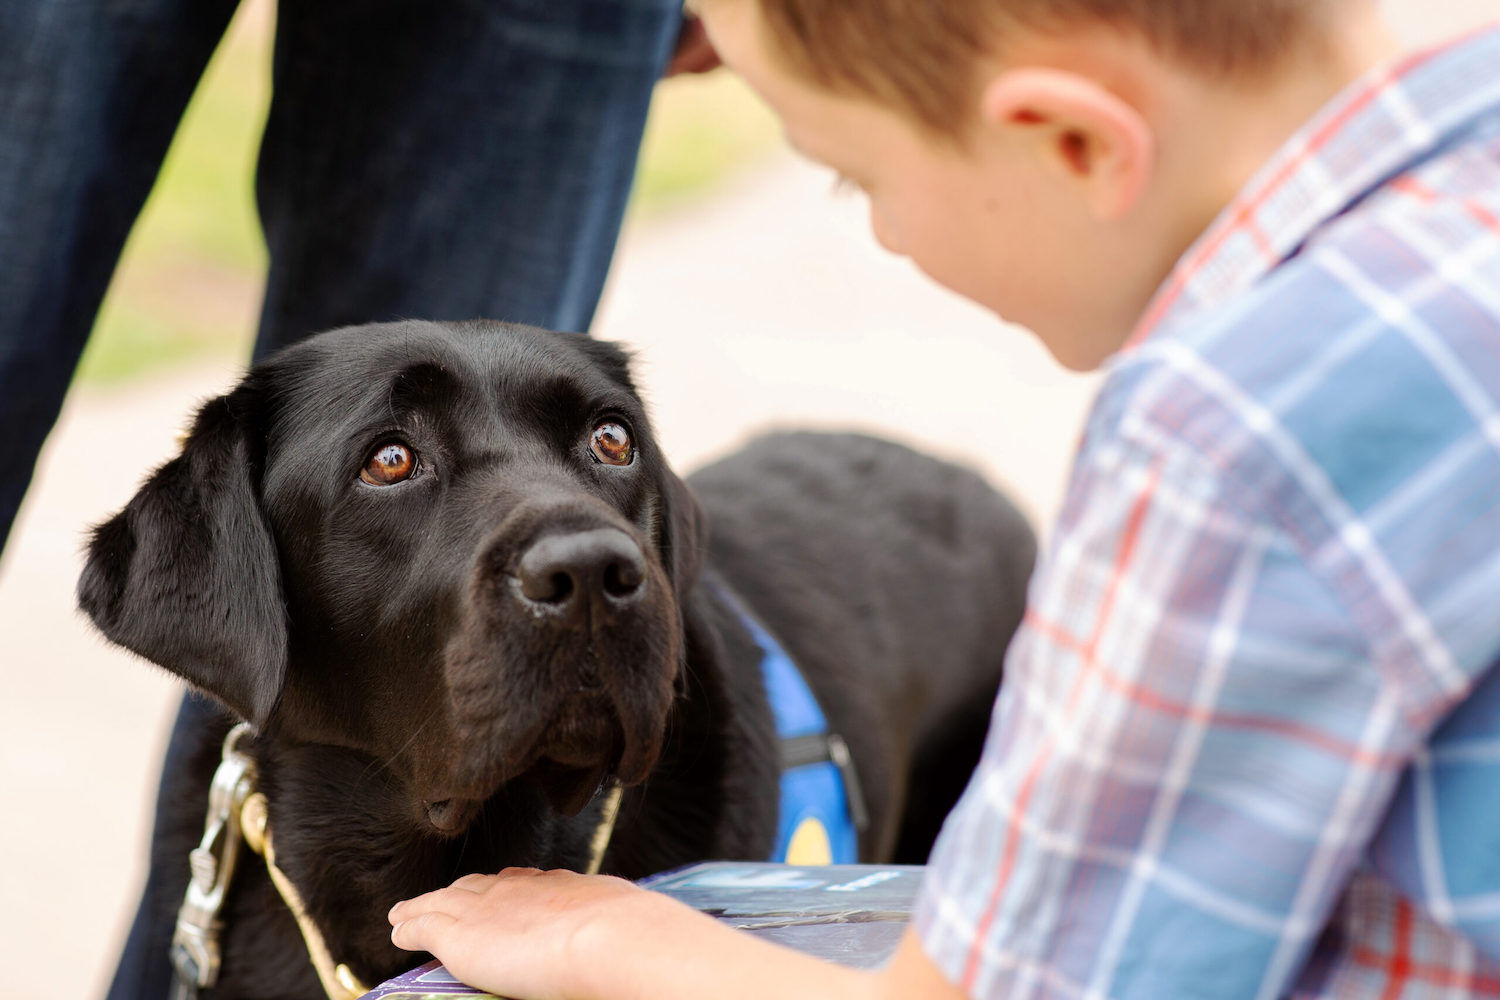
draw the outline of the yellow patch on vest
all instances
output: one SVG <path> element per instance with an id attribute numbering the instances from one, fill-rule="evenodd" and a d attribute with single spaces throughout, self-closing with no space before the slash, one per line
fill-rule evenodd
<path id="1" fill-rule="evenodd" d="M 819 820 L 813 817 L 807 817 L 797 826 L 790 839 L 785 860 L 787 864 L 811 866 L 831 864 L 833 859 L 830 839 L 825 827 Z"/>

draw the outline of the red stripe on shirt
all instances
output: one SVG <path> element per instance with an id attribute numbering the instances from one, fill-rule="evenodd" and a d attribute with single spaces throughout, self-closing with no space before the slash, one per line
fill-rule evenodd
<path id="1" fill-rule="evenodd" d="M 1133 702 L 1156 711 L 1216 727 L 1246 729 L 1278 733 L 1366 767 L 1393 770 L 1404 767 L 1410 761 L 1403 755 L 1374 753 L 1352 742 L 1340 739 L 1316 729 L 1273 716 L 1211 710 L 1170 699 L 1126 679 L 1101 662 L 1091 662 L 1090 666 L 1097 670 L 1102 681 L 1113 690 Z M 1025 622 L 1045 637 L 1066 649 L 1086 656 L 1085 646 L 1058 625 L 1033 612 L 1027 612 Z"/>
<path id="2" fill-rule="evenodd" d="M 1385 967 L 1389 978 L 1381 1000 L 1399 1000 L 1412 971 L 1412 963 L 1410 953 L 1413 918 L 1411 906 L 1405 899 L 1397 901 L 1394 932 L 1393 953 Z"/>
<path id="3" fill-rule="evenodd" d="M 1391 182 L 1390 187 L 1428 204 L 1435 204 L 1443 198 L 1442 194 L 1414 176 L 1404 175 Z M 1474 198 L 1457 199 L 1459 205 L 1484 228 L 1500 233 L 1500 217 Z"/>
<path id="4" fill-rule="evenodd" d="M 1025 813 L 1037 780 L 1051 755 L 1054 743 L 1048 738 L 1042 744 L 1018 790 L 1014 809 L 1009 823 L 998 876 L 990 898 L 981 916 L 962 977 L 961 988 L 967 993 L 972 993 L 983 946 L 996 913 L 1000 896 L 1013 868 L 1019 840 L 1021 816 Z M 1113 609 L 1120 581 L 1133 558 L 1144 517 L 1160 480 L 1161 468 L 1158 462 L 1152 469 L 1145 484 L 1130 513 L 1125 533 L 1108 587 L 1102 600 L 1093 632 L 1083 652 L 1084 669 L 1080 670 L 1067 696 L 1063 714 L 1070 714 L 1083 690 L 1083 684 L 1096 660 L 1095 653 Z"/>

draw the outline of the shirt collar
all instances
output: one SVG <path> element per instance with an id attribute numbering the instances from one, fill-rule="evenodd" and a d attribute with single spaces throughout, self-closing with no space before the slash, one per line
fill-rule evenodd
<path id="1" fill-rule="evenodd" d="M 1500 108 L 1500 24 L 1493 24 L 1456 40 L 1410 54 L 1367 75 L 1342 93 L 1287 142 L 1255 176 L 1178 262 L 1125 344 L 1127 351 L 1160 330 L 1242 293 L 1294 254 L 1317 228 L 1453 139 L 1477 119 Z"/>

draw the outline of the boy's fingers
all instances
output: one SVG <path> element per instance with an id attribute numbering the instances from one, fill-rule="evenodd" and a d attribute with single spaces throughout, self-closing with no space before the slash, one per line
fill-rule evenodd
<path id="1" fill-rule="evenodd" d="M 476 893 L 481 891 L 497 877 L 478 873 L 472 873 L 461 877 L 453 882 L 448 888 Z"/>
<path id="2" fill-rule="evenodd" d="M 459 915 L 467 911 L 467 904 L 474 901 L 463 897 L 477 897 L 498 881 L 519 877 L 543 875 L 543 871 L 533 868 L 508 868 L 495 875 L 472 873 L 461 877 L 447 887 L 429 892 L 395 904 L 388 913 L 388 920 L 392 925 L 432 909 L 439 909 Z"/>
<path id="3" fill-rule="evenodd" d="M 501 870 L 496 877 L 505 878 L 542 875 L 548 874 L 540 869 L 532 867 L 508 867 Z"/>
<path id="4" fill-rule="evenodd" d="M 444 912 L 434 910 L 421 913 L 395 924 L 391 934 L 392 943 L 405 950 L 434 952 L 439 948 L 444 937 L 458 922 L 456 917 Z"/>
<path id="5" fill-rule="evenodd" d="M 476 890 L 455 885 L 424 894 L 396 904 L 388 913 L 388 921 L 393 925 L 430 912 L 439 912 L 454 916 L 461 916 L 470 911 L 480 898 Z"/>

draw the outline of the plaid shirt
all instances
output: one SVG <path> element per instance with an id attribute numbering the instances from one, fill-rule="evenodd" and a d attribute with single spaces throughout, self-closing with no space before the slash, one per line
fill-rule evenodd
<path id="1" fill-rule="evenodd" d="M 1028 616 L 1013 643 L 984 758 L 936 845 L 915 920 L 929 957 L 976 998 L 1500 997 L 1500 25 L 1378 72 L 1338 98 L 1280 151 L 1184 257 L 1110 371 L 1087 426 L 1052 546 L 1033 580 Z"/>

